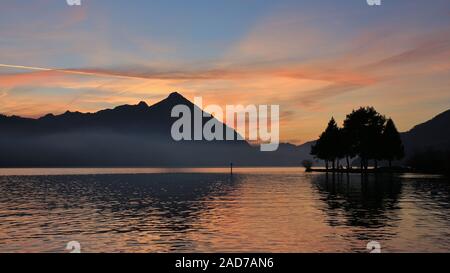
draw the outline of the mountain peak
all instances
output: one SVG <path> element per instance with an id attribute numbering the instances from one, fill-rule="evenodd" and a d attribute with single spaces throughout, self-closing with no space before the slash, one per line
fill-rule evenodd
<path id="1" fill-rule="evenodd" d="M 52 113 L 48 113 L 50 114 L 46 114 L 46 115 L 41 117 L 40 119 L 44 119 L 42 120 L 48 119 L 52 119 L 56 116 Z"/>
<path id="2" fill-rule="evenodd" d="M 164 106 L 164 107 L 168 107 L 172 108 L 175 105 L 181 104 L 188 105 L 192 105 L 192 102 L 191 102 L 179 93 L 177 92 L 173 92 L 165 99 L 152 106 L 152 108 L 156 108 Z"/>
<path id="3" fill-rule="evenodd" d="M 145 101 L 141 101 L 136 105 L 142 108 L 146 108 L 149 107 L 147 103 Z"/>
<path id="4" fill-rule="evenodd" d="M 172 92 L 168 97 L 170 99 L 178 99 L 183 98 L 184 100 L 184 98 L 180 93 L 176 92 Z"/>

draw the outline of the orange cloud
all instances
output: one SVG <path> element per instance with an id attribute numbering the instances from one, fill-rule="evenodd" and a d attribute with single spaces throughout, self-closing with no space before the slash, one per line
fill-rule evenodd
<path id="1" fill-rule="evenodd" d="M 294 139 L 304 141 L 316 138 L 331 115 L 342 119 L 346 113 L 361 105 L 374 105 L 389 116 L 398 113 L 401 118 L 400 129 L 424 120 L 423 115 L 442 110 L 444 103 L 450 101 L 449 93 L 443 88 L 449 85 L 450 51 L 450 33 L 448 29 L 428 30 L 424 32 L 401 29 L 391 26 L 378 26 L 344 40 L 324 29 L 312 28 L 307 24 L 309 17 L 293 15 L 265 18 L 217 60 L 206 64 L 202 68 L 162 61 L 152 65 L 139 56 L 124 52 L 116 52 L 103 40 L 98 41 L 88 34 L 79 33 L 81 48 L 71 48 L 79 53 L 98 48 L 98 54 L 87 54 L 93 66 L 65 69 L 3 65 L 3 69 L 12 69 L 15 73 L 0 74 L 0 112 L 30 116 L 35 116 L 49 112 L 62 112 L 66 110 L 94 111 L 109 106 L 146 100 L 151 104 L 165 97 L 170 91 L 179 91 L 191 99 L 195 96 L 203 96 L 205 104 L 281 104 L 282 136 L 286 139 Z M 402 109 L 426 100 L 429 106 L 422 106 L 420 116 Z M 44 38 L 61 39 L 69 45 L 73 38 L 56 30 Z M 153 51 L 164 51 L 165 47 L 139 39 L 138 44 L 143 48 L 149 47 Z M 70 91 L 43 97 L 39 95 L 48 88 Z M 76 24 L 88 16 L 81 11 L 67 22 Z M 122 60 L 128 61 L 122 66 L 111 64 L 112 55 L 120 64 Z M 16 52 L 16 59 L 25 59 L 21 54 Z M 33 91 L 22 93 L 16 91 L 21 89 Z"/>

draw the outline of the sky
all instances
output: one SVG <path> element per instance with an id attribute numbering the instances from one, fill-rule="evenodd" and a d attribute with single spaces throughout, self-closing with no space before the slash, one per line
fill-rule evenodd
<path id="1" fill-rule="evenodd" d="M 394 119 L 400 131 L 404 131 L 450 108 L 450 0 L 382 0 L 382 6 L 368 6 L 365 0 L 190 0 L 82 0 L 82 6 L 68 6 L 65 0 L 0 0 L 0 114 L 38 117 L 50 113 L 58 114 L 68 111 L 92 112 L 125 104 L 137 104 L 140 100 L 152 105 L 176 90 L 192 101 L 195 96 L 203 97 L 203 105 L 256 104 L 280 105 L 281 140 L 298 144 L 317 138 L 333 115 L 340 124 L 349 112 L 361 106 L 374 106 L 379 112 Z"/>

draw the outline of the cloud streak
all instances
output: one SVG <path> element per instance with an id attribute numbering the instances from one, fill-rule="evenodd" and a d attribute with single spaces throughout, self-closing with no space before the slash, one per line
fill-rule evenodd
<path id="1" fill-rule="evenodd" d="M 85 76 L 108 77 L 112 78 L 125 79 L 148 79 L 148 77 L 144 77 L 136 75 L 130 75 L 114 73 L 110 72 L 106 72 L 90 70 L 85 70 L 79 69 L 81 70 L 71 69 L 59 69 L 42 67 L 30 66 L 19 65 L 3 64 L 0 63 L 0 68 L 8 68 L 25 70 L 42 71 L 60 73 L 76 75 Z"/>
<path id="2" fill-rule="evenodd" d="M 448 107 L 450 95 L 442 90 L 450 84 L 450 40 L 449 17 L 437 18 L 448 7 L 448 2 L 438 0 L 432 5 L 412 0 L 411 5 L 386 4 L 380 9 L 362 8 L 358 9 L 346 2 L 340 3 L 326 8 L 316 3 L 300 6 L 277 1 L 276 8 L 268 10 L 249 25 L 240 26 L 236 33 L 225 32 L 230 18 L 224 18 L 224 29 L 203 28 L 194 35 L 168 31 L 180 28 L 175 18 L 173 26 L 159 25 L 161 18 L 150 20 L 146 14 L 142 17 L 119 17 L 124 20 L 118 25 L 116 16 L 127 10 L 113 11 L 106 7 L 93 18 L 94 3 L 76 12 L 66 9 L 54 13 L 49 3 L 39 8 L 39 12 L 46 15 L 21 21 L 16 24 L 7 23 L 18 21 L 7 18 L 5 27 L 1 28 L 2 42 L 0 46 L 0 112 L 29 116 L 68 110 L 92 111 L 147 99 L 150 104 L 165 97 L 170 91 L 178 91 L 190 98 L 202 95 L 206 104 L 280 104 L 284 114 L 282 131 L 286 131 L 285 139 L 314 139 L 331 115 L 342 117 L 353 108 L 363 105 L 372 105 L 388 115 L 403 117 L 398 121 L 400 129 L 404 129 Z M 412 105 L 421 110 L 420 114 L 407 112 Z M 22 18 L 28 18 L 32 10 L 25 10 Z M 190 18 L 190 14 L 183 10 L 179 13 Z M 9 3 L 8 11 L 16 6 Z"/>

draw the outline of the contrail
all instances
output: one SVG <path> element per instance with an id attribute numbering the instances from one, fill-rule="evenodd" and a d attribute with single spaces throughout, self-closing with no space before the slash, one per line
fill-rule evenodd
<path id="1" fill-rule="evenodd" d="M 147 80 L 150 78 L 146 77 L 132 76 L 107 73 L 96 72 L 86 71 L 82 71 L 63 69 L 59 69 L 40 67 L 28 66 L 16 65 L 4 64 L 0 64 L 0 67 L 7 68 L 23 69 L 27 70 L 44 71 L 53 71 L 63 73 L 79 75 L 90 76 L 108 77 L 124 79 L 143 79 Z"/>
<path id="2" fill-rule="evenodd" d="M 0 64 L 0 67 L 11 68 L 15 68 L 31 70 L 50 71 L 53 69 L 51 69 L 38 67 L 24 66 L 16 65 Z"/>

